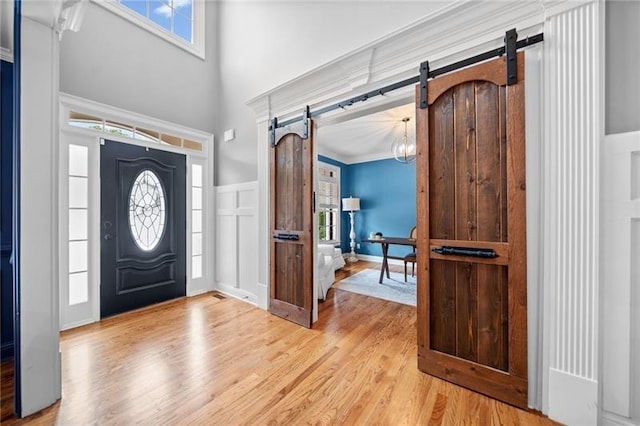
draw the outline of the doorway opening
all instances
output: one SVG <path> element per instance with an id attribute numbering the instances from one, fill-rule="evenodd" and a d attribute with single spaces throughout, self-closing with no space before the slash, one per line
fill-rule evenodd
<path id="1" fill-rule="evenodd" d="M 318 260 L 316 270 L 317 297 L 321 301 L 333 296 L 336 291 L 349 291 L 412 306 L 416 305 L 417 289 L 415 268 L 416 190 L 416 162 L 406 156 L 396 160 L 392 148 L 395 142 L 405 140 L 413 145 L 415 155 L 415 104 L 411 102 L 319 127 L 315 134 L 317 165 L 315 169 L 317 198 L 315 235 L 317 240 Z M 406 277 L 403 270 L 406 264 L 407 270 Z"/>

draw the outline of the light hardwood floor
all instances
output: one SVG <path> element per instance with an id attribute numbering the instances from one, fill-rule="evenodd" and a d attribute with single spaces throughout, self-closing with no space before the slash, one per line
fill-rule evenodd
<path id="1" fill-rule="evenodd" d="M 226 424 L 381 424 L 385 425 L 442 424 L 552 424 L 549 420 L 534 413 L 526 412 L 424 374 L 417 370 L 415 308 L 331 288 L 326 302 L 320 304 L 320 319 L 310 331 L 231 297 L 220 299 L 211 294 L 179 300 L 126 314 L 62 333 L 63 399 L 51 408 L 21 421 L 9 420 L 7 424 L 26 423 L 71 425 L 86 424 Z M 379 268 L 375 263 L 359 262 L 337 274 L 342 277 L 368 267 Z"/>

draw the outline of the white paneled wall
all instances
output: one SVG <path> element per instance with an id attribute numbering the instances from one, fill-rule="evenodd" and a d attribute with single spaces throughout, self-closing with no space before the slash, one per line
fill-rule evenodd
<path id="1" fill-rule="evenodd" d="M 258 222 L 257 215 L 258 193 L 258 182 L 249 182 L 245 183 L 216 187 L 216 227 L 218 234 L 216 239 L 215 258 L 216 271 L 215 278 L 215 285 L 217 290 L 253 303 L 257 303 L 258 239 Z"/>
<path id="2" fill-rule="evenodd" d="M 640 132 L 606 136 L 604 144 L 603 155 L 602 234 L 603 265 L 602 312 L 602 402 L 603 416 L 615 425 L 633 420 L 636 425 L 640 423 L 640 151 Z"/>
<path id="3" fill-rule="evenodd" d="M 597 420 L 597 335 L 598 275 L 599 149 L 601 137 L 600 54 L 600 4 L 589 3 L 548 19 L 545 26 L 544 58 L 545 66 L 545 95 L 544 106 L 545 134 L 543 152 L 544 205 L 543 210 L 543 254 L 547 320 L 546 327 L 549 333 L 548 413 L 551 418 L 570 424 L 594 424 Z"/>

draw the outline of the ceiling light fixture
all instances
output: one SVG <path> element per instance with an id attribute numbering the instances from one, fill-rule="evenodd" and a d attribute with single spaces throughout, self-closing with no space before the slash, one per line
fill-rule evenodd
<path id="1" fill-rule="evenodd" d="M 416 143 L 415 138 L 410 138 L 408 134 L 407 124 L 410 120 L 409 116 L 402 119 L 404 123 L 404 134 L 400 137 L 394 140 L 392 147 L 392 151 L 395 159 L 400 162 L 404 163 L 408 163 L 415 160 L 416 154 Z"/>

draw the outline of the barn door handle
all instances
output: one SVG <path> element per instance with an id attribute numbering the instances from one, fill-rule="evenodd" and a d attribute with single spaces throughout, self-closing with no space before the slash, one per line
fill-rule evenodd
<path id="1" fill-rule="evenodd" d="M 484 258 L 494 258 L 498 257 L 498 256 L 493 249 L 479 248 L 452 247 L 450 246 L 442 246 L 440 247 L 436 247 L 432 249 L 433 252 L 444 255 L 453 255 L 473 257 Z"/>
<path id="2" fill-rule="evenodd" d="M 285 240 L 298 241 L 299 239 L 299 235 L 295 234 L 279 233 L 281 234 L 275 234 L 274 237 L 276 239 Z"/>

